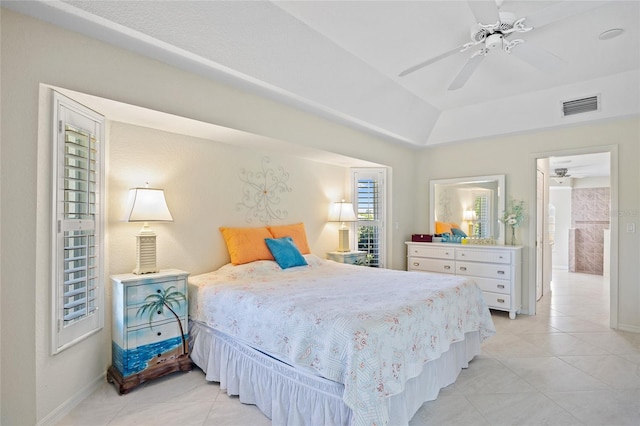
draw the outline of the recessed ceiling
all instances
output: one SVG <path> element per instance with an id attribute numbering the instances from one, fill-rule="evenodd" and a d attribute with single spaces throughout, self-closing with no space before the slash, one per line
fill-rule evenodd
<path id="1" fill-rule="evenodd" d="M 499 9 L 536 22 L 555 21 L 525 33 L 513 33 L 504 39 L 524 39 L 524 46 L 535 46 L 560 59 L 558 68 L 549 73 L 538 69 L 514 53 L 520 46 L 515 46 L 511 55 L 499 49 L 490 51 L 459 90 L 447 90 L 453 79 L 483 44 L 449 56 L 401 78 L 398 74 L 406 68 L 468 43 L 478 10 L 495 10 L 495 1 L 218 1 L 58 1 L 2 2 L 3 6 L 169 63 L 264 95 L 395 142 L 421 146 L 483 138 L 638 115 L 640 110 L 640 1 L 501 1 Z M 603 106 L 597 111 L 562 118 L 561 100 L 599 95 Z M 600 41 L 599 34 L 617 28 L 625 30 L 616 37 Z M 568 4 L 580 12 L 558 19 Z M 552 11 L 544 17 L 544 9 Z"/>

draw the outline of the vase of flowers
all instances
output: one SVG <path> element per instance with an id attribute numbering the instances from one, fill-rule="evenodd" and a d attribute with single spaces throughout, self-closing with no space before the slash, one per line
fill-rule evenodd
<path id="1" fill-rule="evenodd" d="M 512 245 L 516 245 L 516 238 L 515 229 L 519 227 L 522 223 L 524 219 L 524 201 L 510 200 L 510 210 L 504 211 L 500 220 L 503 223 L 511 230 L 510 235 L 510 239 L 506 244 Z"/>

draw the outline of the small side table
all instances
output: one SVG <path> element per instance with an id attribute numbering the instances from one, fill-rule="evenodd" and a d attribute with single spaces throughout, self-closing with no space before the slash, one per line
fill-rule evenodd
<path id="1" fill-rule="evenodd" d="M 131 273 L 111 276 L 113 301 L 112 326 L 112 353 L 113 363 L 107 372 L 107 381 L 115 385 L 119 394 L 125 394 L 141 383 L 178 371 L 188 371 L 192 369 L 191 361 L 188 354 L 188 306 L 187 283 L 188 272 L 173 269 L 153 273 L 136 275 Z"/>
<path id="2" fill-rule="evenodd" d="M 366 257 L 367 252 L 363 251 L 353 251 L 345 252 L 333 251 L 327 253 L 327 259 L 342 263 L 356 265 L 354 264 L 364 265 Z"/>

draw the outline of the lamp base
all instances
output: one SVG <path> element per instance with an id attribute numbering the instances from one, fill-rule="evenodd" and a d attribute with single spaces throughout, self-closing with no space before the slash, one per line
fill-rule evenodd
<path id="1" fill-rule="evenodd" d="M 136 267 L 132 272 L 135 274 L 141 274 L 154 273 L 159 271 L 156 265 L 156 237 L 155 233 L 144 232 L 136 236 L 137 241 L 136 256 Z"/>
<path id="2" fill-rule="evenodd" d="M 339 245 L 337 251 L 340 252 L 348 252 L 350 251 L 349 242 L 349 230 L 347 229 L 339 229 Z"/>
<path id="3" fill-rule="evenodd" d="M 468 226 L 468 235 L 470 238 L 473 234 L 473 223 L 469 223 Z"/>

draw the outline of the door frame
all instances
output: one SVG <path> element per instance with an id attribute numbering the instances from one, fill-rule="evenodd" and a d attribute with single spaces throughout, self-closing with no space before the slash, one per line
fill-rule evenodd
<path id="1" fill-rule="evenodd" d="M 618 205 L 618 145 L 604 145 L 602 146 L 588 147 L 557 151 L 549 151 L 531 154 L 530 181 L 530 200 L 537 200 L 537 180 L 538 160 L 556 156 L 566 156 L 609 152 L 610 156 L 610 226 L 611 234 L 610 247 L 611 251 L 610 260 L 610 326 L 613 330 L 618 328 L 618 299 L 619 289 L 618 244 L 619 224 L 617 219 Z M 536 315 L 536 266 L 537 256 L 535 246 L 530 249 L 528 254 L 529 260 L 527 293 L 522 295 L 528 298 L 529 315 Z M 537 207 L 536 202 L 531 202 L 529 208 L 530 224 L 537 222 Z M 529 241 L 536 242 L 536 226 L 529 226 Z M 549 248 L 543 245 L 543 251 Z"/>

